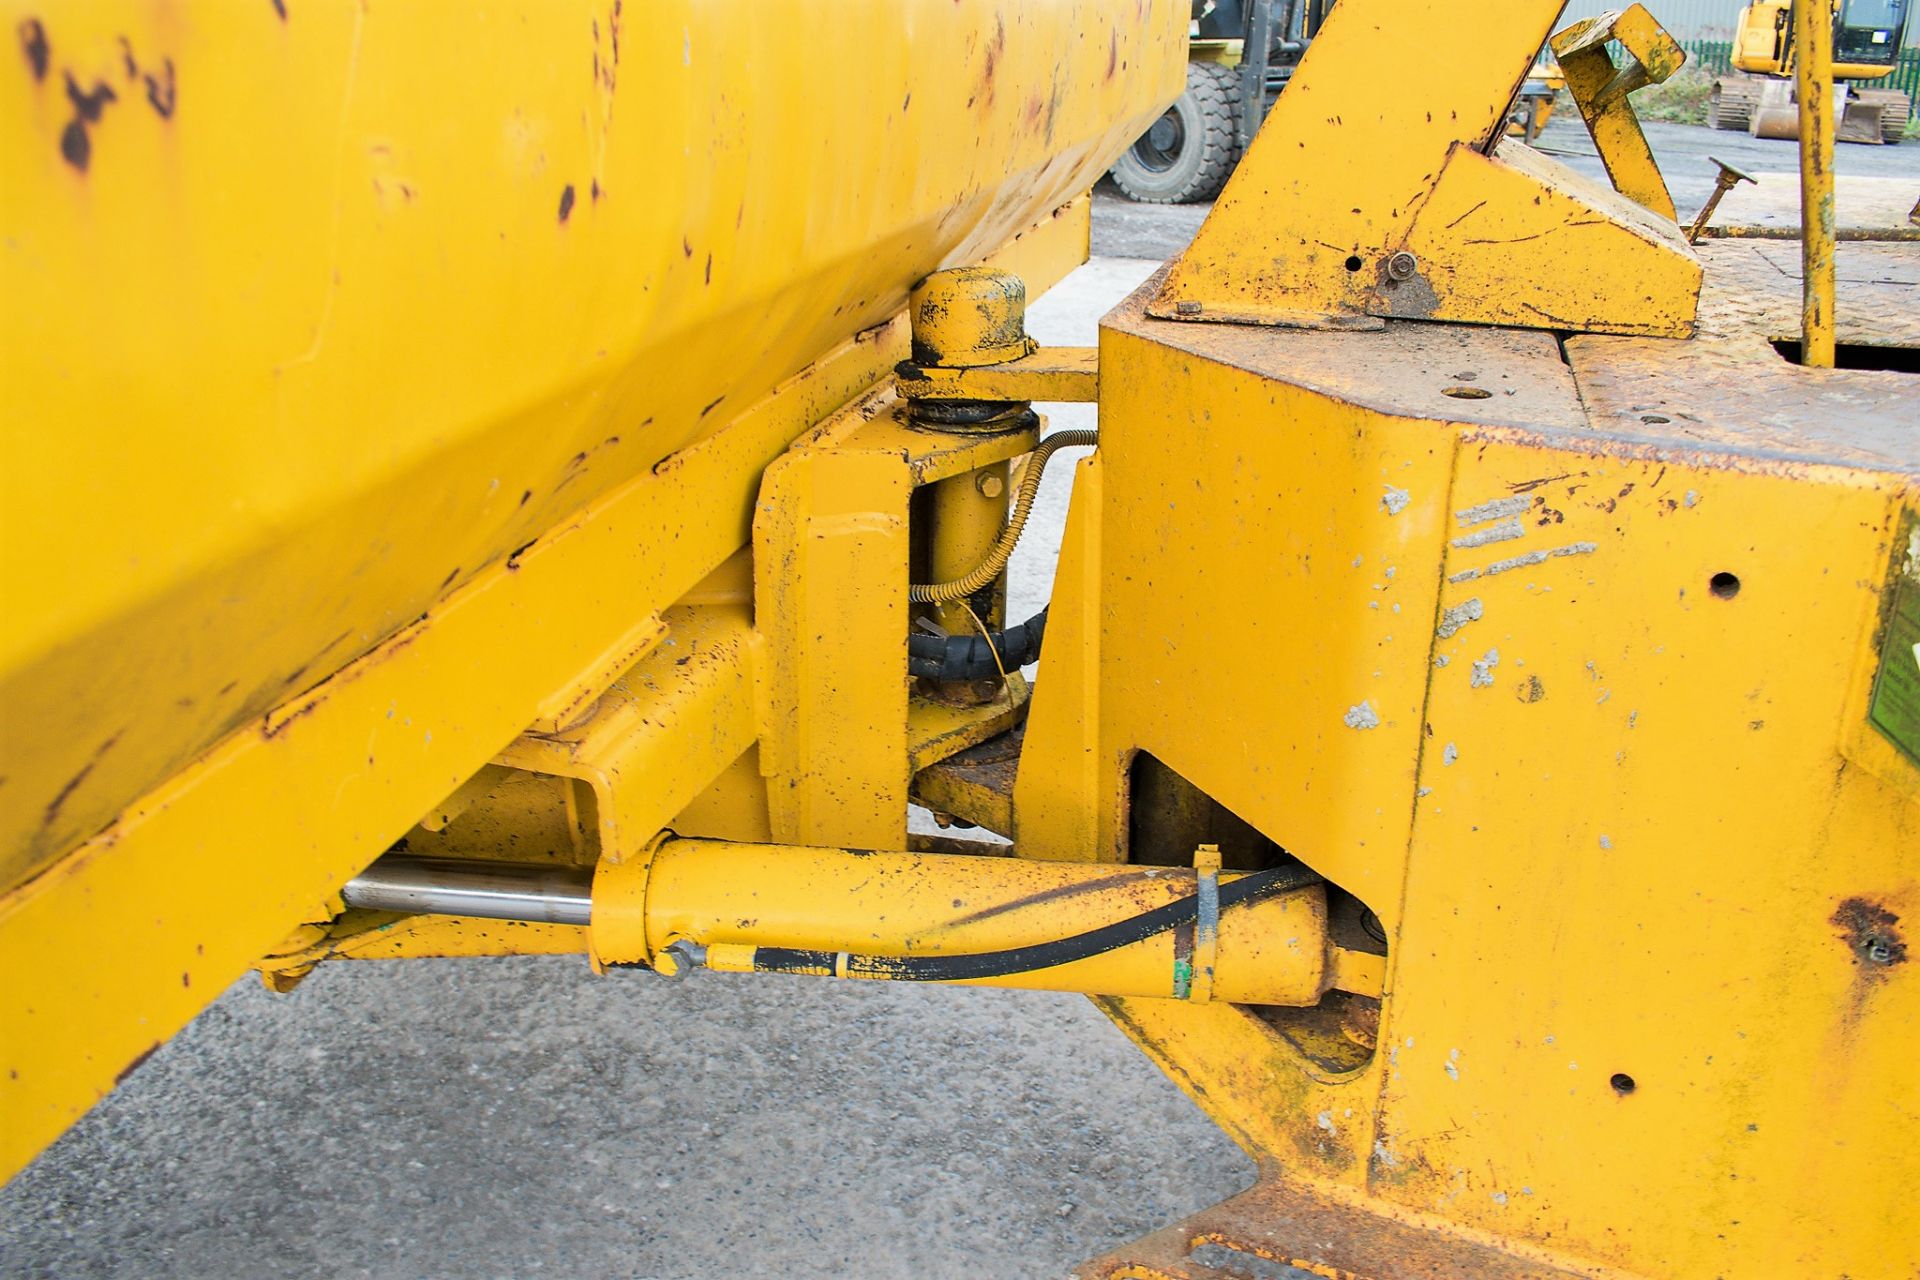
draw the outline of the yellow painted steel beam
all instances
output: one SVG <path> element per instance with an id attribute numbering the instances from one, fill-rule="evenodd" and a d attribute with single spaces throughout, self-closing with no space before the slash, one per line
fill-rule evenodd
<path id="1" fill-rule="evenodd" d="M 551 534 L 480 575 L 391 642 L 267 716 L 131 808 L 108 830 L 0 902 L 0 1169 L 15 1169 L 108 1090 L 124 1071 L 302 923 L 326 919 L 328 896 L 543 714 L 553 715 L 602 682 L 611 657 L 654 642 L 653 617 L 747 543 L 758 477 L 796 436 L 884 377 L 907 353 L 907 324 L 902 316 L 831 351 L 714 437 L 634 480 Z M 1083 199 L 1009 244 L 1005 255 L 1039 285 L 1050 284 L 1086 251 L 1086 205 Z M 917 464 L 931 471 L 962 463 L 943 454 Z"/>
<path id="2" fill-rule="evenodd" d="M 1096 348 L 1043 347 L 1024 357 L 1003 364 L 964 368 L 906 365 L 900 369 L 898 386 L 901 394 L 915 399 L 954 399 L 1063 402 L 1090 402 L 1098 399 L 1098 369 Z"/>
<path id="3" fill-rule="evenodd" d="M 1793 15 L 1794 79 L 1799 112 L 1803 294 L 1801 336 L 1801 362 L 1811 368 L 1833 368 L 1835 360 L 1835 304 L 1834 89 L 1832 6 L 1828 0 L 1794 0 Z"/>
<path id="4" fill-rule="evenodd" d="M 957 751 L 1007 726 L 1025 700 L 1025 684 L 1011 682 L 977 708 L 945 708 L 912 696 L 900 666 L 909 622 L 910 500 L 916 487 L 958 482 L 1033 448 L 1038 419 L 1009 433 L 980 434 L 915 425 L 904 402 L 888 399 L 841 413 L 767 471 L 755 518 L 756 622 L 766 639 L 763 669 L 768 712 L 760 750 L 773 833 L 778 840 L 888 848 L 903 845 L 911 774 L 942 753 Z"/>
<path id="5" fill-rule="evenodd" d="M 524 733 L 495 758 L 504 765 L 532 774 L 575 779 L 592 791 L 593 849 L 602 857 L 620 858 L 637 852 L 756 742 L 759 730 L 757 671 L 763 646 L 746 603 L 675 608 L 666 614 L 667 634 L 656 650 L 624 672 L 581 721 L 558 733 Z"/>

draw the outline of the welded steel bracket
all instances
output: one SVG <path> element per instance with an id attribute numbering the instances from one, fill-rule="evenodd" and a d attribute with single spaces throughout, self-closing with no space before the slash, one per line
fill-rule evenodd
<path id="1" fill-rule="evenodd" d="M 1092 347 L 1041 347 L 1026 356 L 1005 363 L 972 367 L 944 367 L 903 362 L 895 368 L 900 393 L 912 399 L 1007 401 L 1094 402 L 1098 395 L 1098 351 Z"/>
<path id="2" fill-rule="evenodd" d="M 1147 310 L 1153 318 L 1318 328 L 1375 328 L 1390 317 L 1676 338 L 1692 333 L 1702 269 L 1676 226 L 1629 195 L 1651 200 L 1658 173 L 1624 158 L 1624 82 L 1611 69 L 1593 96 L 1629 196 L 1584 178 L 1504 134 L 1509 108 L 1558 12 L 1553 0 L 1489 0 L 1470 25 L 1439 0 L 1344 0 L 1324 25 L 1291 83 L 1187 252 L 1175 263 Z M 1670 67 L 1663 32 L 1630 12 L 1617 22 L 1643 75 L 1653 79 Z"/>
<path id="3" fill-rule="evenodd" d="M 1554 36 L 1551 43 L 1569 90 L 1616 188 L 1649 210 L 1668 219 L 1677 218 L 1673 201 L 1627 96 L 1636 89 L 1664 81 L 1685 63 L 1686 53 L 1641 4 L 1635 3 L 1622 12 L 1610 12 L 1575 23 Z M 1616 42 L 1627 56 L 1617 67 L 1607 46 Z"/>

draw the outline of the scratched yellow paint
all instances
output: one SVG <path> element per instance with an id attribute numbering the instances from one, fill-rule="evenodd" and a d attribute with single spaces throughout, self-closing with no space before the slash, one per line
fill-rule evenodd
<path id="1" fill-rule="evenodd" d="M 1397 1200 L 1497 1231 L 1554 1237 L 1585 1254 L 1648 1272 L 1902 1274 L 1920 1262 L 1903 1208 L 1920 1169 L 1910 1055 L 1920 988 L 1907 964 L 1877 965 L 1862 953 L 1871 920 L 1920 910 L 1911 851 L 1920 847 L 1920 777 L 1890 782 L 1854 767 L 1839 743 L 1865 712 L 1851 681 L 1869 655 L 1899 487 L 1860 473 L 1764 474 L 1497 444 L 1461 456 L 1455 505 L 1501 496 L 1525 499 L 1515 536 L 1462 550 L 1465 522 L 1455 521 L 1443 605 L 1478 597 L 1485 614 L 1439 647 L 1426 716 L 1441 750 L 1423 756 L 1391 1035 L 1399 1051 L 1382 1100 L 1381 1141 L 1395 1163 L 1373 1169 Z"/>

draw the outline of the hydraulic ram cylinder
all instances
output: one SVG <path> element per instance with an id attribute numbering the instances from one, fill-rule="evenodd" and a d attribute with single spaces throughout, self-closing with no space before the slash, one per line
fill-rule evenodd
<path id="1" fill-rule="evenodd" d="M 1378 958 L 1329 947 L 1325 887 L 1311 871 L 1296 865 L 1245 874 L 1193 868 L 1078 863 L 753 844 L 668 836 L 640 858 L 588 869 L 388 855 L 348 884 L 342 894 L 348 907 L 585 925 L 596 966 L 643 964 L 671 973 L 695 963 L 726 971 L 799 973 L 859 979 L 934 982 L 1271 1005 L 1313 1005 L 1331 985 L 1378 994 Z"/>
<path id="2" fill-rule="evenodd" d="M 717 969 L 808 973 L 851 978 L 945 982 L 1068 991 L 1286 1005 L 1315 1003 L 1330 983 L 1324 887 L 1299 866 L 1246 874 L 1175 868 L 863 851 L 667 838 L 647 860 L 601 866 L 594 883 L 591 946 L 597 963 L 656 963 L 674 943 L 687 943 Z"/>

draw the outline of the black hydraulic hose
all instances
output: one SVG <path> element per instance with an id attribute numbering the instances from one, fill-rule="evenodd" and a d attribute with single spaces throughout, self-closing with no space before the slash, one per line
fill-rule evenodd
<path id="1" fill-rule="evenodd" d="M 956 955 L 893 957 L 796 948 L 762 947 L 755 950 L 754 967 L 757 971 L 823 974 L 843 972 L 850 977 L 920 982 L 946 982 L 993 979 L 1063 965 L 1122 948 L 1197 920 L 1198 892 L 1141 914 L 1070 937 L 998 951 Z M 1221 911 L 1318 883 L 1320 876 L 1298 864 L 1243 875 L 1219 885 L 1218 904 Z"/>
<path id="2" fill-rule="evenodd" d="M 999 632 L 940 636 L 915 633 L 909 635 L 909 671 L 912 675 L 941 680 L 976 680 L 996 676 L 1035 661 L 1039 656 L 1048 613 L 1045 607 L 1027 621 Z"/>

